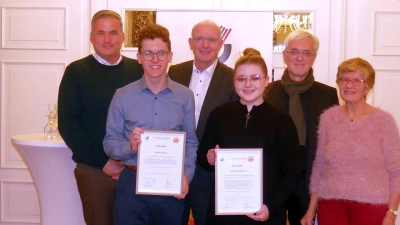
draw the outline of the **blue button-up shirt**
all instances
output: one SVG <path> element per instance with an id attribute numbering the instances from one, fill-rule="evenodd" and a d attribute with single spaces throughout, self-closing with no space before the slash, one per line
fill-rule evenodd
<path id="1" fill-rule="evenodd" d="M 167 78 L 167 84 L 165 89 L 157 94 L 154 94 L 148 87 L 143 76 L 141 79 L 117 90 L 110 104 L 108 113 L 106 129 L 106 135 L 103 144 L 105 152 L 109 157 L 115 160 L 123 160 L 126 165 L 137 165 L 137 153 L 132 151 L 130 141 L 130 134 L 135 127 L 143 127 L 148 130 L 186 131 L 186 137 L 184 172 L 190 183 L 194 175 L 195 168 L 196 154 L 198 143 L 195 132 L 195 106 L 193 93 L 190 89 Z"/>

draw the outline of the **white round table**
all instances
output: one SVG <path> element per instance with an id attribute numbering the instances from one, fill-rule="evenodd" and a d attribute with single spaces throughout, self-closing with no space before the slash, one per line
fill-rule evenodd
<path id="1" fill-rule="evenodd" d="M 28 134 L 16 135 L 11 138 L 12 143 L 21 154 L 29 169 L 36 187 L 40 204 L 41 220 L 41 225 L 85 225 L 83 217 L 82 207 L 74 175 L 74 171 L 76 164 L 72 159 L 72 152 L 66 145 L 61 137 L 54 139 L 45 139 L 42 133 L 36 134 Z"/>

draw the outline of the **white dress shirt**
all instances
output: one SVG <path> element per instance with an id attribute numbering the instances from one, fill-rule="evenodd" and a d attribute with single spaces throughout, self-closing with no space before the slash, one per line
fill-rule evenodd
<path id="1" fill-rule="evenodd" d="M 199 71 L 196 67 L 194 63 L 193 64 L 193 69 L 190 83 L 189 88 L 193 91 L 195 99 L 195 109 L 196 127 L 197 129 L 197 126 L 202 106 L 211 80 L 218 61 L 218 58 L 212 65 L 205 70 L 203 71 Z"/>
<path id="2" fill-rule="evenodd" d="M 107 61 L 102 58 L 95 52 L 92 54 L 95 59 L 100 63 L 104 65 L 110 66 L 114 66 L 119 64 L 122 60 L 122 55 L 120 55 L 119 59 L 113 64 L 108 63 Z"/>

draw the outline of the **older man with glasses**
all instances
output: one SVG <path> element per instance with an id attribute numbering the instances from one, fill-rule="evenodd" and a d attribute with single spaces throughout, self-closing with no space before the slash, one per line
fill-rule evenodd
<path id="1" fill-rule="evenodd" d="M 297 128 L 303 162 L 303 169 L 301 181 L 295 192 L 289 199 L 287 203 L 288 211 L 288 219 L 291 225 L 298 225 L 307 210 L 310 199 L 309 191 L 309 183 L 312 166 L 315 156 L 316 151 L 317 129 L 320 114 L 326 109 L 334 105 L 338 104 L 337 92 L 334 88 L 315 81 L 314 79 L 312 66 L 316 58 L 319 46 L 319 41 L 317 37 L 305 31 L 294 31 L 289 34 L 284 42 L 285 48 L 283 52 L 283 59 L 287 66 L 281 79 L 268 85 L 266 92 L 266 102 L 280 108 L 290 114 Z"/>
<path id="2" fill-rule="evenodd" d="M 212 110 L 221 104 L 237 100 L 238 98 L 233 88 L 233 69 L 218 61 L 218 54 L 223 44 L 220 27 L 216 24 L 208 19 L 197 24 L 193 27 L 191 36 L 188 40 L 190 48 L 193 52 L 194 56 L 194 60 L 190 60 L 170 67 L 168 74 L 171 79 L 188 87 L 194 92 L 195 101 L 196 133 L 199 142 L 201 142 L 207 120 L 209 115 Z M 213 190 L 212 182 L 214 182 L 214 174 L 203 169 L 199 166 L 196 166 L 195 174 L 189 189 L 189 194 L 186 196 L 184 218 L 182 224 L 188 224 L 189 212 L 191 207 L 196 225 L 206 225 L 206 216 L 208 201 Z"/>

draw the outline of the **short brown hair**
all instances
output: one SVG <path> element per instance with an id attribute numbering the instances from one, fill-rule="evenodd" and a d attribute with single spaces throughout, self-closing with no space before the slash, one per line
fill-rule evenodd
<path id="1" fill-rule="evenodd" d="M 353 72 L 357 70 L 360 70 L 364 75 L 365 82 L 368 87 L 372 89 L 374 85 L 375 81 L 375 71 L 371 65 L 365 60 L 361 58 L 357 57 L 358 58 L 352 58 L 347 60 L 343 62 L 338 66 L 337 76 L 336 82 L 338 83 L 340 78 L 342 78 L 343 74 L 344 73 L 349 72 Z"/>
<path id="2" fill-rule="evenodd" d="M 93 16 L 91 22 L 91 30 L 93 30 L 94 22 L 99 19 L 102 18 L 114 18 L 118 20 L 120 24 L 121 31 L 123 31 L 123 23 L 121 18 L 119 14 L 113 11 L 109 10 L 100 10 L 94 15 Z"/>
<path id="3" fill-rule="evenodd" d="M 155 38 L 159 38 L 163 40 L 167 44 L 169 52 L 170 50 L 171 52 L 171 41 L 169 37 L 169 33 L 168 29 L 158 24 L 149 24 L 141 29 L 138 35 L 138 50 L 140 53 L 142 46 L 142 44 L 143 40 L 147 39 L 154 40 Z"/>

